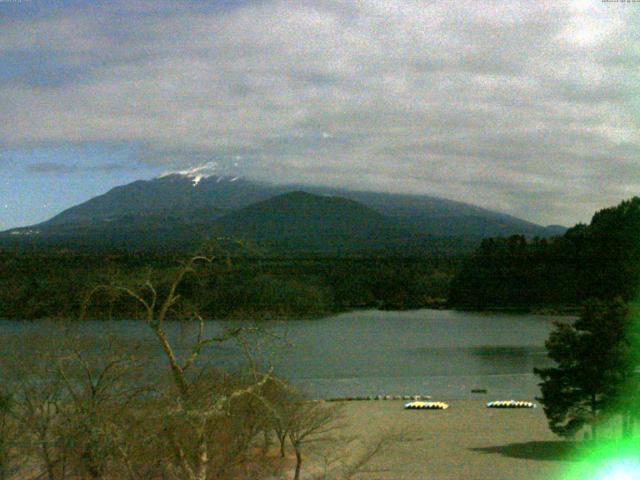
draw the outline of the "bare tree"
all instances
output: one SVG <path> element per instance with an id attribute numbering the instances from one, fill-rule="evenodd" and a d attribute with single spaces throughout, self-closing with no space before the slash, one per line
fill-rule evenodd
<path id="1" fill-rule="evenodd" d="M 16 371 L 18 378 L 14 384 L 15 392 L 12 412 L 23 436 L 21 448 L 21 455 L 25 458 L 29 458 L 32 454 L 36 457 L 44 470 L 44 474 L 48 480 L 57 480 L 62 479 L 66 476 L 68 443 L 61 431 L 60 415 L 64 407 L 62 383 L 51 363 L 44 365 L 34 361 L 26 368 Z"/>
<path id="2" fill-rule="evenodd" d="M 136 383 L 134 376 L 137 369 L 137 360 L 111 337 L 106 341 L 101 341 L 102 345 L 83 345 L 82 339 L 76 337 L 66 341 L 65 354 L 58 359 L 57 368 L 63 384 L 65 407 L 61 412 L 64 425 L 62 433 L 71 447 L 67 452 L 69 467 L 84 478 L 102 479 L 110 464 L 120 460 L 124 446 L 117 443 L 126 439 L 113 434 L 123 428 L 118 423 L 132 402 L 138 398 L 148 387 Z"/>
<path id="3" fill-rule="evenodd" d="M 3 358 L 3 382 L 12 392 L 10 400 L 3 405 L 10 415 L 10 421 L 18 431 L 11 445 L 12 451 L 20 454 L 21 475 L 33 474 L 39 467 L 43 471 L 41 477 L 53 480 L 68 478 L 104 478 L 108 469 L 120 461 L 120 440 L 124 441 L 126 437 L 114 435 L 121 427 L 120 421 L 130 402 L 142 390 L 133 375 L 133 355 L 126 348 L 112 339 L 91 341 L 87 338 L 70 335 L 69 324 L 65 323 L 45 330 L 45 335 L 30 335 L 26 343 L 22 334 L 11 339 L 5 338 L 5 344 L 12 353 Z M 7 441 L 11 437 L 3 435 L 1 441 Z"/>
<path id="4" fill-rule="evenodd" d="M 168 438 L 172 453 L 180 478 L 191 480 L 206 480 L 209 475 L 212 458 L 212 443 L 216 440 L 213 434 L 221 419 L 228 417 L 231 405 L 240 399 L 257 393 L 272 376 L 270 371 L 263 375 L 254 370 L 255 382 L 229 391 L 217 391 L 208 387 L 199 374 L 189 375 L 203 350 L 207 347 L 241 337 L 246 331 L 242 328 L 234 328 L 216 336 L 205 336 L 205 322 L 197 312 L 189 314 L 199 322 L 198 335 L 184 359 L 179 357 L 165 330 L 165 322 L 170 312 L 179 302 L 180 297 L 177 291 L 186 275 L 195 272 L 196 263 L 211 263 L 213 258 L 196 256 L 191 258 L 179 268 L 170 285 L 167 293 L 163 295 L 158 293 L 149 279 L 139 289 L 115 285 L 101 285 L 94 288 L 87 297 L 82 309 L 81 318 L 85 316 L 90 302 L 95 295 L 102 291 L 117 292 L 133 300 L 141 307 L 144 320 L 154 334 L 160 345 L 168 362 L 176 393 L 176 400 L 166 412 L 168 424 L 164 431 Z"/>
<path id="5" fill-rule="evenodd" d="M 359 438 L 349 442 L 347 446 L 349 451 L 357 451 L 358 453 L 345 460 L 347 455 L 339 454 L 340 459 L 337 467 L 332 471 L 330 475 L 326 475 L 324 479 L 335 478 L 333 479 L 349 480 L 362 475 L 370 475 L 375 472 L 386 471 L 386 469 L 373 468 L 372 465 L 377 459 L 385 455 L 391 448 L 400 443 L 406 441 L 404 432 L 384 432 L 376 437 L 367 441 Z M 352 443 L 360 443 L 358 448 Z"/>
<path id="6" fill-rule="evenodd" d="M 12 411 L 14 400 L 11 394 L 4 391 L 0 393 L 0 480 L 8 480 L 13 474 L 16 467 L 15 460 L 17 455 L 14 443 L 17 437 L 17 431 L 15 419 L 13 418 Z"/>
<path id="7" fill-rule="evenodd" d="M 322 401 L 302 400 L 300 393 L 286 384 L 282 384 L 285 397 L 281 394 L 272 411 L 276 427 L 280 433 L 285 432 L 294 450 L 296 458 L 294 480 L 299 480 L 303 459 L 302 455 L 306 449 L 315 456 L 321 455 L 323 459 L 323 472 L 315 477 L 324 480 L 348 480 L 361 475 L 369 475 L 380 470 L 372 467 L 372 463 L 395 445 L 405 440 L 405 432 L 384 432 L 372 439 L 366 439 L 344 435 L 344 427 L 343 404 L 338 403 L 328 404 Z M 321 447 L 320 444 L 329 444 L 329 448 Z M 317 445 L 312 449 L 308 448 L 312 443 Z"/>
<path id="8" fill-rule="evenodd" d="M 340 406 L 337 404 L 330 405 L 320 401 L 307 401 L 305 402 L 293 404 L 288 414 L 289 418 L 289 423 L 287 427 L 288 437 L 294 450 L 296 458 L 294 480 L 299 480 L 303 458 L 302 459 L 303 446 L 313 441 L 317 441 L 321 438 L 337 428 L 337 423 Z"/>
<path id="9" fill-rule="evenodd" d="M 277 378 L 272 378 L 265 384 L 260 393 L 259 399 L 263 408 L 263 415 L 266 421 L 266 427 L 265 434 L 273 432 L 278 440 L 279 450 L 282 459 L 286 456 L 285 448 L 289 430 L 292 425 L 292 418 L 291 413 L 305 400 L 300 393 L 286 382 Z M 267 443 L 268 439 L 264 441 Z"/>

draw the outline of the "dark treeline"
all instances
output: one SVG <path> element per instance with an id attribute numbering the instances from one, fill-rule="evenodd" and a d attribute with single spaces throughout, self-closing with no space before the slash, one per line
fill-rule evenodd
<path id="1" fill-rule="evenodd" d="M 562 236 L 549 239 L 535 239 L 529 242 L 522 236 L 484 240 L 478 249 L 466 260 L 452 282 L 449 297 L 450 303 L 455 306 L 469 309 L 576 307 L 589 298 L 611 299 L 617 297 L 628 301 L 635 296 L 640 278 L 640 198 L 635 197 L 616 206 L 598 211 L 589 225 L 579 224 L 569 230 Z"/>
<path id="2" fill-rule="evenodd" d="M 308 317 L 360 308 L 409 309 L 443 304 L 459 261 L 453 257 L 424 257 L 340 258 L 312 257 L 291 259 L 238 256 L 227 257 L 224 253 L 218 260 L 204 266 L 182 283 L 180 289 L 181 299 L 206 318 Z M 85 297 L 94 286 L 113 284 L 138 286 L 150 279 L 160 292 L 167 288 L 183 256 L 142 253 L 81 253 L 72 251 L 42 252 L 0 252 L 0 319 L 76 318 Z M 92 318 L 130 318 L 135 316 L 136 306 L 117 296 L 107 296 L 91 308 Z"/>

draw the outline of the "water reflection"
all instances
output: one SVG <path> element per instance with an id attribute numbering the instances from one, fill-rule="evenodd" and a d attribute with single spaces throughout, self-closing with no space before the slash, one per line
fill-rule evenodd
<path id="1" fill-rule="evenodd" d="M 470 347 L 468 350 L 474 355 L 485 358 L 492 359 L 507 359 L 522 358 L 540 356 L 545 356 L 547 351 L 543 348 L 540 348 L 524 346 L 511 345 L 505 346 L 498 346 L 484 345 L 477 347 Z"/>

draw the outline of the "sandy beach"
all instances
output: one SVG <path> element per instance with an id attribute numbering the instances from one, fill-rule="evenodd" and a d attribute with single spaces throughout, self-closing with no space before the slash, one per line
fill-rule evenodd
<path id="1" fill-rule="evenodd" d="M 374 439 L 391 432 L 403 432 L 404 439 L 392 442 L 385 454 L 379 456 L 369 465 L 370 471 L 356 477 L 369 479 L 492 480 L 554 480 L 570 463 L 564 459 L 571 446 L 549 431 L 542 409 L 487 409 L 485 401 L 449 401 L 450 408 L 442 411 L 404 410 L 402 401 L 365 401 L 343 402 L 345 425 L 341 430 L 348 435 L 356 435 L 369 439 Z"/>

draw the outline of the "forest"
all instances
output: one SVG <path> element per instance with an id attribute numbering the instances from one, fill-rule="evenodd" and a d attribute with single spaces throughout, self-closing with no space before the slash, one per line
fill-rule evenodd
<path id="1" fill-rule="evenodd" d="M 640 198 L 635 197 L 616 206 L 597 211 L 589 225 L 579 224 L 568 230 L 564 235 L 550 239 L 538 239 L 528 240 L 522 236 L 484 240 L 476 251 L 462 262 L 460 270 L 452 281 L 449 293 L 449 302 L 453 307 L 477 310 L 502 308 L 531 309 L 558 308 L 562 309 L 579 307 L 586 299 L 597 298 L 604 300 L 619 297 L 627 301 L 635 297 L 640 278 Z"/>
<path id="2" fill-rule="evenodd" d="M 249 318 L 254 319 L 300 317 L 311 317 L 362 308 L 405 309 L 443 306 L 450 281 L 460 261 L 457 257 L 440 256 L 428 257 L 310 257 L 305 258 L 263 257 L 227 250 L 213 255 L 214 261 L 203 266 L 180 285 L 180 294 L 184 302 L 205 318 Z M 0 319 L 68 319 L 77 317 L 84 299 L 90 290 L 99 285 L 122 285 L 137 286 L 149 280 L 161 291 L 166 290 L 172 276 L 185 257 L 177 254 L 140 253 L 122 252 L 105 255 L 102 251 L 93 253 L 68 250 L 64 251 L 0 252 Z M 109 297 L 94 305 L 90 313 L 93 319 L 132 318 L 137 310 L 124 299 Z"/>

